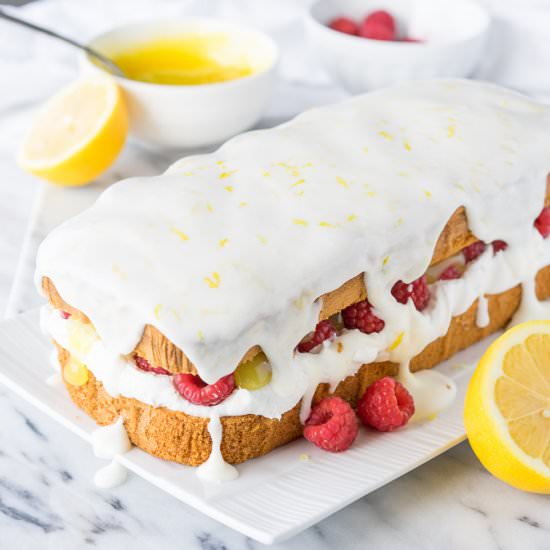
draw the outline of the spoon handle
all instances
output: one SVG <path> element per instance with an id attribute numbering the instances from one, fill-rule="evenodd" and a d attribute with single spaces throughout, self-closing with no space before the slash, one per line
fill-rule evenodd
<path id="1" fill-rule="evenodd" d="M 118 66 L 105 56 L 91 48 L 76 41 L 68 37 L 61 35 L 54 31 L 34 24 L 28 21 L 19 18 L 8 13 L 0 7 L 0 18 L 2 18 L 9 21 L 65 42 L 84 51 L 89 55 L 95 58 L 112 73 L 118 76 L 125 76 L 122 70 Z"/>

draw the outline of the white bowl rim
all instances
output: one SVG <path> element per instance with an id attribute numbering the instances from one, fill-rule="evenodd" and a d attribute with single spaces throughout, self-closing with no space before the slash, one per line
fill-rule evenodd
<path id="1" fill-rule="evenodd" d="M 446 42 L 414 42 L 377 40 L 344 33 L 332 29 L 327 25 L 318 20 L 312 13 L 317 6 L 326 0 L 314 0 L 309 6 L 306 12 L 306 17 L 309 23 L 314 25 L 323 31 L 333 36 L 339 36 L 345 40 L 353 41 L 356 45 L 361 42 L 372 45 L 376 44 L 384 47 L 393 48 L 400 48 L 413 46 L 419 49 L 443 49 L 461 43 L 476 39 L 486 34 L 489 28 L 491 20 L 489 12 L 480 4 L 471 0 L 462 0 L 460 4 L 469 6 L 477 10 L 482 19 L 479 30 L 473 32 L 468 35 L 452 39 Z"/>
<path id="2" fill-rule="evenodd" d="M 264 41 L 272 51 L 272 58 L 265 67 L 248 75 L 226 81 L 197 84 L 161 84 L 141 81 L 122 76 L 116 75 L 106 70 L 100 65 L 92 62 L 89 55 L 84 51 L 80 53 L 80 60 L 121 83 L 139 88 L 171 91 L 170 93 L 186 91 L 209 90 L 234 87 L 259 78 L 274 70 L 280 60 L 280 50 L 274 39 L 267 33 L 248 26 L 212 17 L 190 16 L 184 16 L 180 18 L 167 20 L 163 18 L 145 21 L 138 21 L 116 26 L 100 33 L 87 40 L 86 45 L 93 47 L 96 42 L 122 31 L 137 27 L 158 27 L 164 24 L 169 25 L 194 23 L 210 25 L 218 29 L 223 28 L 236 33 L 244 31 Z"/>

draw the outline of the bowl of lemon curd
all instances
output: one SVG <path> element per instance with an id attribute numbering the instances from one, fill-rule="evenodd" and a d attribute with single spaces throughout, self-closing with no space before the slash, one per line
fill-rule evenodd
<path id="1" fill-rule="evenodd" d="M 259 120 L 270 99 L 275 77 L 275 68 L 278 56 L 277 46 L 268 35 L 242 26 L 207 18 L 187 18 L 180 21 L 148 22 L 118 27 L 95 38 L 88 44 L 113 60 L 124 71 L 125 77 L 114 77 L 124 92 L 129 114 L 131 135 L 140 141 L 150 145 L 174 148 L 193 148 L 221 143 L 230 137 L 250 128 Z M 84 72 L 105 70 L 85 54 L 80 58 Z"/>

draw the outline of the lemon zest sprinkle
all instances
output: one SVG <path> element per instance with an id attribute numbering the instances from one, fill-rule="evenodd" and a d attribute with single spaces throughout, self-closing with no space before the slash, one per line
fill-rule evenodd
<path id="1" fill-rule="evenodd" d="M 410 144 L 406 139 L 403 143 L 404 148 L 408 151 L 412 151 L 412 148 Z"/>
<path id="2" fill-rule="evenodd" d="M 239 206 L 241 207 L 245 207 L 249 204 L 247 202 L 243 201 L 239 203 Z"/>
<path id="3" fill-rule="evenodd" d="M 345 188 L 349 188 L 349 184 L 342 178 L 338 176 L 336 176 L 336 180 L 338 183 L 339 184 Z"/>
<path id="4" fill-rule="evenodd" d="M 260 243 L 264 245 L 266 245 L 268 241 L 267 242 L 267 238 L 263 235 L 260 234 L 257 236 Z"/>
<path id="5" fill-rule="evenodd" d="M 304 226 L 304 227 L 308 225 L 308 223 L 306 220 L 302 219 L 299 219 L 295 218 L 291 220 L 293 221 L 292 222 L 297 225 Z"/>
<path id="6" fill-rule="evenodd" d="M 325 221 L 322 221 L 318 224 L 322 227 L 330 228 L 334 228 L 337 226 L 335 225 Z"/>
<path id="7" fill-rule="evenodd" d="M 237 172 L 237 170 L 234 170 L 230 171 L 222 172 L 219 176 L 220 179 L 224 179 L 228 178 L 232 175 Z"/>
<path id="8" fill-rule="evenodd" d="M 224 189 L 229 192 L 232 192 L 233 190 L 233 186 L 229 185 L 227 186 L 225 186 Z"/>
<path id="9" fill-rule="evenodd" d="M 432 194 L 429 190 L 425 189 L 424 192 L 425 195 L 428 199 L 431 198 Z"/>
<path id="10" fill-rule="evenodd" d="M 207 206 L 207 210 L 210 212 L 213 212 L 213 208 L 211 204 L 212 203 L 207 203 L 206 208 Z"/>
<path id="11" fill-rule="evenodd" d="M 401 343 L 403 339 L 404 335 L 404 333 L 403 331 L 399 333 L 399 334 L 395 340 L 389 347 L 388 349 L 391 351 L 395 350 Z"/>
<path id="12" fill-rule="evenodd" d="M 220 286 L 220 282 L 221 282 L 220 276 L 217 272 L 213 272 L 212 274 L 212 278 L 208 277 L 205 277 L 204 280 L 208 285 L 211 288 L 217 288 Z"/>
<path id="13" fill-rule="evenodd" d="M 229 240 L 228 238 L 224 238 L 219 241 L 219 245 L 221 249 L 222 248 L 228 244 Z"/>
<path id="14" fill-rule="evenodd" d="M 160 320 L 160 313 L 163 307 L 163 305 L 159 303 L 159 304 L 156 305 L 154 309 L 154 315 L 157 320 Z"/>
<path id="15" fill-rule="evenodd" d="M 347 217 L 347 221 L 350 222 L 351 222 L 357 219 L 357 215 L 355 214 L 351 214 Z"/>
<path id="16" fill-rule="evenodd" d="M 382 130 L 378 132 L 380 136 L 384 138 L 389 141 L 391 141 L 393 140 L 393 136 L 392 135 L 385 131 Z"/>
<path id="17" fill-rule="evenodd" d="M 182 231 L 176 228 L 171 228 L 171 232 L 178 236 L 182 241 L 188 241 L 189 239 L 188 235 L 186 234 Z"/>
<path id="18" fill-rule="evenodd" d="M 305 183 L 305 180 L 303 179 L 301 179 L 295 182 L 296 183 L 291 184 L 291 187 L 295 187 L 301 185 Z"/>
<path id="19" fill-rule="evenodd" d="M 390 257 L 391 256 L 386 256 L 385 258 L 384 256 L 383 262 L 383 266 L 386 266 L 389 261 Z"/>
<path id="20" fill-rule="evenodd" d="M 448 138 L 452 138 L 454 137 L 456 132 L 456 128 L 455 125 L 449 125 L 448 128 L 448 132 L 447 134 Z"/>

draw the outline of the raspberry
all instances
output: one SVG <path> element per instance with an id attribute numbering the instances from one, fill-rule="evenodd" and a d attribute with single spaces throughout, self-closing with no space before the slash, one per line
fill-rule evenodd
<path id="1" fill-rule="evenodd" d="M 461 273 L 457 266 L 453 264 L 447 267 L 439 276 L 439 280 L 450 280 L 457 279 L 461 277 Z"/>
<path id="2" fill-rule="evenodd" d="M 544 207 L 539 215 L 536 219 L 534 223 L 536 228 L 542 236 L 543 238 L 547 238 L 550 234 L 550 207 Z"/>
<path id="3" fill-rule="evenodd" d="M 382 332 L 386 322 L 376 316 L 372 311 L 372 307 L 368 300 L 364 300 L 355 304 L 352 304 L 342 311 L 342 317 L 344 325 L 347 329 L 358 329 L 366 334 Z"/>
<path id="4" fill-rule="evenodd" d="M 345 401 L 339 397 L 334 396 L 325 398 L 321 401 L 313 408 L 309 417 L 305 424 L 303 435 L 306 439 L 322 449 L 331 452 L 341 452 L 347 450 L 351 445 L 355 439 L 358 433 L 358 421 L 355 413 L 351 406 Z"/>
<path id="5" fill-rule="evenodd" d="M 235 388 L 234 374 L 232 373 L 221 378 L 213 384 L 208 385 L 197 375 L 189 374 L 178 374 L 174 375 L 173 380 L 174 387 L 183 398 L 194 404 L 208 406 L 217 405 L 226 399 L 233 391 Z"/>
<path id="6" fill-rule="evenodd" d="M 425 275 L 410 283 L 405 283 L 401 281 L 396 282 L 392 288 L 391 293 L 398 302 L 405 304 L 411 297 L 417 310 L 421 311 L 425 309 L 430 299 L 430 291 L 427 282 L 426 276 Z"/>
<path id="7" fill-rule="evenodd" d="M 476 259 L 485 251 L 486 245 L 481 241 L 477 241 L 462 250 L 463 255 L 466 262 L 466 264 Z"/>
<path id="8" fill-rule="evenodd" d="M 503 251 L 507 249 L 508 245 L 505 241 L 500 240 L 496 240 L 492 242 L 493 253 L 496 254 L 501 251 Z"/>
<path id="9" fill-rule="evenodd" d="M 379 431 L 392 431 L 405 425 L 414 413 L 415 409 L 413 398 L 403 385 L 391 377 L 387 376 L 378 380 L 368 387 L 366 391 L 357 404 L 357 410 L 359 417 L 364 424 L 373 428 Z"/>
<path id="10" fill-rule="evenodd" d="M 358 25 L 354 21 L 349 18 L 345 17 L 339 17 L 334 19 L 329 23 L 329 27 L 334 30 L 340 32 L 351 35 L 358 35 Z"/>
<path id="11" fill-rule="evenodd" d="M 396 27 L 394 17 L 386 11 L 382 10 L 378 10 L 371 13 L 365 18 L 359 30 L 359 35 L 365 38 L 380 40 L 391 41 L 396 39 Z"/>
<path id="12" fill-rule="evenodd" d="M 323 320 L 316 325 L 315 331 L 309 334 L 299 343 L 297 348 L 300 353 L 310 352 L 326 340 L 336 335 L 336 330 L 330 322 L 329 320 Z"/>
<path id="13" fill-rule="evenodd" d="M 71 313 L 65 311 L 61 311 L 61 317 L 66 320 L 70 318 L 71 317 Z"/>
<path id="14" fill-rule="evenodd" d="M 152 372 L 156 374 L 163 375 L 170 375 L 171 373 L 165 369 L 161 367 L 154 367 L 145 359 L 141 357 L 136 354 L 134 358 L 135 363 L 138 368 L 146 372 Z"/>

